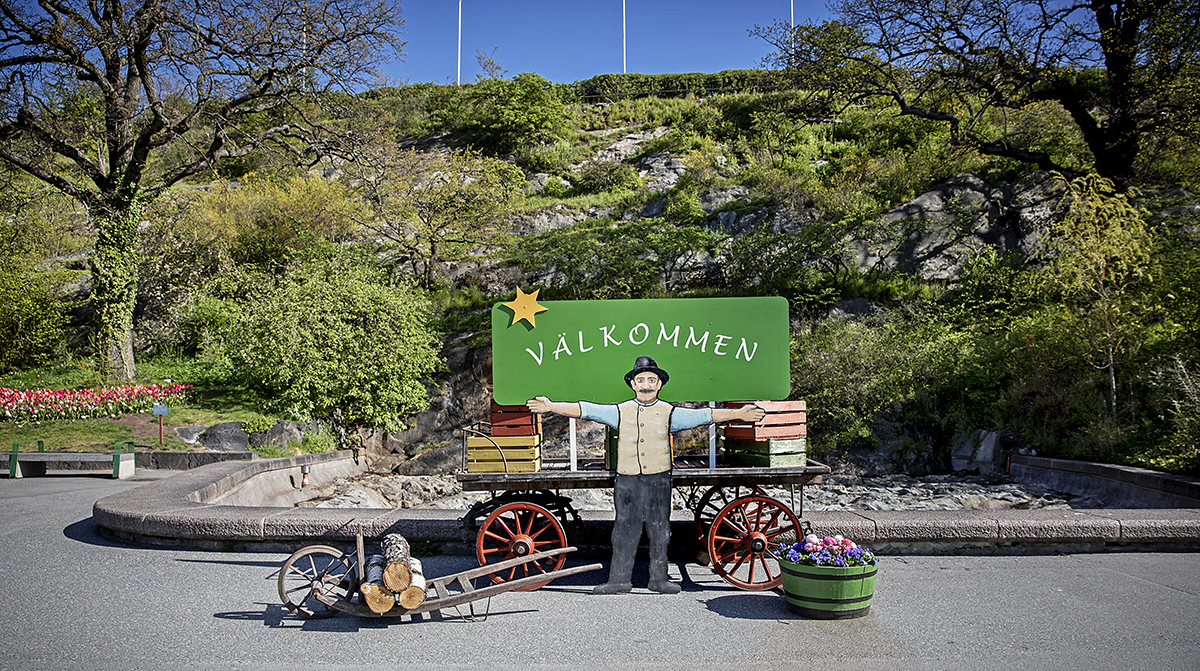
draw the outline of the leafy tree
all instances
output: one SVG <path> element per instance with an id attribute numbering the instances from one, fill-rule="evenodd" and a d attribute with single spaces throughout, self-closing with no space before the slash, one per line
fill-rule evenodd
<path id="1" fill-rule="evenodd" d="M 235 189 L 219 189 L 196 205 L 189 217 L 200 227 L 217 233 L 233 262 L 277 269 L 285 266 L 306 249 L 324 243 L 349 241 L 354 234 L 357 221 L 363 218 L 366 210 L 345 185 L 315 176 L 295 176 L 284 179 L 271 179 L 252 175 L 248 182 Z"/>
<path id="2" fill-rule="evenodd" d="M 793 337 L 791 348 L 792 397 L 806 399 L 809 409 L 808 422 L 817 448 L 822 452 L 858 445 L 873 446 L 877 441 L 872 425 L 877 417 L 903 418 L 903 406 L 930 392 L 943 380 L 952 377 L 968 349 L 965 336 L 926 314 L 893 310 L 879 312 L 867 320 L 826 320 L 809 333 Z"/>
<path id="3" fill-rule="evenodd" d="M 355 168 L 363 181 L 365 193 L 374 210 L 374 217 L 364 224 L 403 257 L 426 289 L 433 287 L 435 270 L 438 262 L 460 260 L 479 248 L 498 243 L 506 233 L 506 215 L 521 196 L 525 181 L 520 170 L 500 160 L 483 156 L 478 152 L 468 149 L 429 153 L 395 149 L 381 142 Z"/>
<path id="4" fill-rule="evenodd" d="M 314 263 L 302 267 L 261 292 L 242 301 L 239 316 L 225 335 L 226 353 L 250 384 L 271 393 L 278 401 L 280 410 L 301 416 L 331 417 L 339 427 L 364 426 L 400 427 L 406 415 L 424 406 L 428 397 L 423 382 L 443 365 L 438 357 L 439 338 L 430 328 L 431 305 L 421 291 L 410 286 L 385 284 L 377 271 L 362 263 Z"/>
<path id="5" fill-rule="evenodd" d="M 0 193 L 0 305 L 4 306 L 0 313 L 0 373 L 19 365 L 31 365 L 44 363 L 60 352 L 64 345 L 70 309 L 78 305 L 64 294 L 63 285 L 71 279 L 73 273 L 44 264 L 43 251 L 50 239 L 58 235 L 53 222 L 42 214 L 48 208 L 46 192 L 21 187 L 10 183 Z"/>
<path id="6" fill-rule="evenodd" d="M 1144 332 L 1142 316 L 1145 307 L 1138 304 L 1136 292 L 1148 282 L 1154 241 L 1145 223 L 1143 214 L 1132 203 L 1129 195 L 1116 193 L 1111 182 L 1095 175 L 1070 181 L 1065 199 L 1066 215 L 1051 228 L 1046 247 L 1053 257 L 1045 275 L 1051 285 L 1058 289 L 1087 316 L 1078 334 L 1094 347 L 1093 365 L 1107 372 L 1110 414 L 1115 421 L 1117 412 L 1117 365 L 1137 347 Z"/>
<path id="7" fill-rule="evenodd" d="M 902 113 L 949 124 L 953 140 L 984 153 L 1033 163 L 1043 169 L 1068 172 L 1087 166 L 1069 165 L 1042 146 L 1040 137 L 1014 138 L 1014 125 L 1026 107 L 1050 100 L 1066 110 L 1092 155 L 1093 170 L 1124 188 L 1133 183 L 1138 160 L 1147 143 L 1179 135 L 1196 138 L 1200 101 L 1195 81 L 1200 52 L 1200 6 L 1189 0 L 1099 0 L 1080 4 L 1066 0 L 837 0 L 831 5 L 839 20 L 792 27 L 782 22 L 750 31 L 776 49 L 763 64 L 790 72 L 797 86 L 816 92 L 807 114 L 886 98 Z"/>
<path id="8" fill-rule="evenodd" d="M 232 2 L 221 0 L 109 0 L 102 2 L 79 0 L 0 0 L 0 158 L 82 203 L 97 224 L 97 240 L 92 260 L 95 303 L 100 334 L 98 360 L 104 376 L 127 380 L 135 375 L 131 332 L 138 277 L 136 241 L 144 207 L 181 179 L 213 169 L 221 161 L 269 148 L 310 163 L 335 147 L 336 137 L 320 121 L 319 107 L 337 99 L 330 94 L 364 84 L 381 58 L 404 46 L 397 36 L 403 22 L 392 0 L 344 0 Z"/>
<path id="9" fill-rule="evenodd" d="M 556 293 L 572 299 L 604 299 L 643 298 L 654 289 L 661 274 L 657 263 L 639 236 L 629 233 L 629 223 L 617 224 L 607 221 L 583 223 L 523 240 L 520 248 L 513 252 L 514 261 L 526 268 L 540 269 L 548 274 L 544 284 Z"/>
<path id="10" fill-rule="evenodd" d="M 523 240 L 520 248 L 512 253 L 512 260 L 527 268 L 541 269 L 547 273 L 546 285 L 562 295 L 577 299 L 643 298 L 659 290 L 683 290 L 707 283 L 708 278 L 701 276 L 706 264 L 724 240 L 724 236 L 697 226 L 675 225 L 658 217 L 619 222 L 603 221 L 587 222 Z"/>
<path id="11" fill-rule="evenodd" d="M 237 188 L 218 188 L 191 201 L 179 196 L 156 201 L 148 215 L 152 223 L 141 237 L 137 319 L 135 332 L 139 355 L 148 352 L 181 351 L 193 354 L 198 343 L 192 325 L 195 302 L 219 281 L 230 282 L 226 275 L 241 266 L 241 270 L 279 276 L 305 260 L 328 256 L 336 244 L 349 241 L 365 208 L 356 194 L 343 183 L 316 176 L 296 176 L 271 179 L 255 175 Z M 269 277 L 250 282 L 270 281 Z"/>

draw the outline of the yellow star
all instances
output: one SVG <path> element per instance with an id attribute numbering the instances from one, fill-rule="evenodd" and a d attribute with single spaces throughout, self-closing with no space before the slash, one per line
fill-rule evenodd
<path id="1" fill-rule="evenodd" d="M 536 327 L 535 320 L 535 314 L 549 310 L 537 304 L 537 297 L 540 290 L 535 290 L 529 294 L 524 294 L 518 286 L 516 299 L 511 302 L 502 304 L 508 307 L 513 311 L 513 318 L 510 327 L 522 320 L 526 320 L 532 327 Z"/>

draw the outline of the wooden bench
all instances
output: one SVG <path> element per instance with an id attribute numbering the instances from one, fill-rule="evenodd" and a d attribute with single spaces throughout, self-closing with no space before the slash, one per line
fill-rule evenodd
<path id="1" fill-rule="evenodd" d="M 114 450 L 110 452 L 46 452 L 43 440 L 30 440 L 26 441 L 14 441 L 9 463 L 9 479 L 46 475 L 49 465 L 75 465 L 70 470 L 82 473 L 91 473 L 104 469 L 89 468 L 88 465 L 100 462 L 111 464 L 113 479 L 125 479 L 133 477 L 135 473 L 135 456 L 133 450 L 133 441 L 119 441 L 114 446 Z M 39 449 L 35 452 L 20 452 L 21 443 L 35 443 Z M 122 445 L 129 445 L 128 451 L 122 451 Z M 61 469 L 56 469 L 56 473 L 63 473 Z"/>

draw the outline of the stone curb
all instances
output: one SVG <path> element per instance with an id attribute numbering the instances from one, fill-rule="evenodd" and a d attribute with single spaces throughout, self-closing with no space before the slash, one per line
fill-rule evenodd
<path id="1" fill-rule="evenodd" d="M 337 509 L 224 505 L 221 498 L 260 474 L 300 482 L 302 466 L 308 465 L 314 485 L 367 466 L 349 451 L 278 459 L 213 463 L 98 500 L 93 509 L 94 522 L 120 536 L 152 543 L 231 549 L 272 549 L 318 543 L 342 545 L 353 542 L 356 534 L 373 539 L 389 533 L 400 533 L 410 540 L 443 544 L 448 551 L 471 552 L 472 535 L 461 528 L 462 511 L 431 509 Z M 918 553 L 981 550 L 987 552 L 1076 549 L 1091 550 L 1130 547 L 1164 550 L 1200 548 L 1200 508 L 1162 509 L 900 511 L 810 512 L 804 518 L 818 535 L 844 535 L 880 551 Z M 612 523 L 611 512 L 581 511 L 582 524 L 567 531 L 573 545 L 607 545 Z M 690 511 L 675 511 L 672 516 L 672 534 L 677 549 L 696 535 Z"/>
<path id="2" fill-rule="evenodd" d="M 1113 502 L 1169 508 L 1200 508 L 1200 480 L 1135 467 L 1020 455 L 1013 455 L 1008 465 L 1009 474 L 1018 481 L 1032 481 L 1067 493 L 1099 495 Z"/>

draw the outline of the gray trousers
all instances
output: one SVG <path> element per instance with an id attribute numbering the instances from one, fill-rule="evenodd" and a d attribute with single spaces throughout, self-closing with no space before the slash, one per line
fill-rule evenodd
<path id="1" fill-rule="evenodd" d="M 609 583 L 629 582 L 643 525 L 648 539 L 650 559 L 650 580 L 666 580 L 667 547 L 670 535 L 671 489 L 671 472 L 646 475 L 616 475 L 614 483 L 615 520 L 612 534 L 613 558 Z"/>

